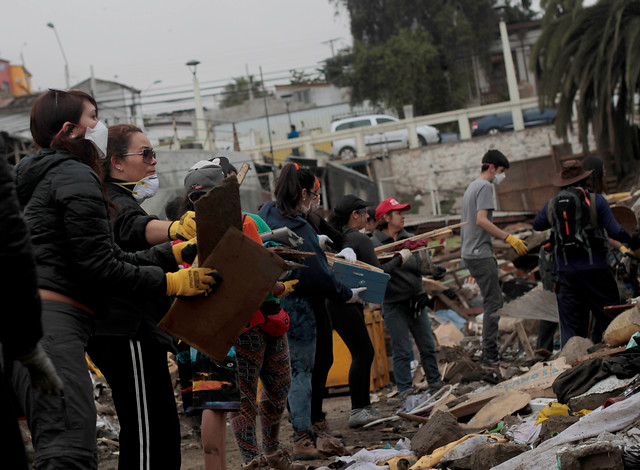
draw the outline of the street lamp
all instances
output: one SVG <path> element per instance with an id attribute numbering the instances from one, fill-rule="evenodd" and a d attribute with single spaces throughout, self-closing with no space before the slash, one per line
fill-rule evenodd
<path id="1" fill-rule="evenodd" d="M 154 81 L 140 94 L 142 95 L 146 94 L 154 85 L 162 83 L 162 80 L 158 80 L 160 79 Z"/>
<path id="2" fill-rule="evenodd" d="M 66 85 L 67 91 L 70 87 L 70 83 L 69 70 L 68 62 L 63 47 L 56 29 L 53 23 L 48 21 L 47 26 L 47 27 L 51 28 L 54 32 L 62 54 L 65 64 L 65 73 Z"/>
<path id="3" fill-rule="evenodd" d="M 519 105 L 520 98 L 517 83 L 510 44 L 505 21 L 506 4 L 504 0 L 498 0 L 493 8 L 497 12 L 499 19 L 499 27 L 502 45 L 505 68 L 509 95 L 512 106 L 511 113 L 512 111 L 514 131 L 524 130 L 524 125 L 522 111 Z"/>
<path id="4" fill-rule="evenodd" d="M 196 140 L 202 143 L 204 149 L 204 140 L 206 131 L 205 124 L 204 114 L 201 97 L 199 83 L 196 73 L 196 69 L 200 62 L 196 60 L 192 60 L 186 63 L 187 66 L 192 73 L 193 77 L 195 108 L 196 130 Z"/>

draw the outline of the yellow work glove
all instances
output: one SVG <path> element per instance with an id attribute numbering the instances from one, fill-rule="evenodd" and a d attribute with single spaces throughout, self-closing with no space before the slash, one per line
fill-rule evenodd
<path id="1" fill-rule="evenodd" d="M 278 298 L 282 298 L 288 295 L 294 291 L 294 285 L 298 283 L 299 282 L 298 278 L 297 279 L 287 281 L 279 283 L 283 285 L 283 288 L 281 292 L 277 294 L 273 294 Z"/>
<path id="2" fill-rule="evenodd" d="M 174 295 L 181 296 L 195 296 L 203 294 L 208 295 L 216 291 L 223 279 L 217 271 L 209 268 L 192 268 L 182 269 L 173 273 L 166 273 L 167 291 L 168 296 Z"/>
<path id="3" fill-rule="evenodd" d="M 179 221 L 175 221 L 169 226 L 168 235 L 170 240 L 189 240 L 196 237 L 196 232 L 195 211 L 188 211 L 183 215 Z"/>
<path id="4" fill-rule="evenodd" d="M 505 240 L 506 242 L 510 244 L 517 253 L 521 256 L 528 254 L 528 248 L 526 243 L 522 240 L 518 238 L 511 235 L 508 235 Z"/>
<path id="5" fill-rule="evenodd" d="M 194 260 L 197 255 L 197 238 L 193 238 L 186 242 L 173 244 L 172 247 L 173 254 L 177 264 L 187 263 L 192 264 Z"/>

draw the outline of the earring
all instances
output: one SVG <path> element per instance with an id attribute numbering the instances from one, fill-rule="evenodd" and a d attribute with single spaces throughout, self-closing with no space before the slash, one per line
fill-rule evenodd
<path id="1" fill-rule="evenodd" d="M 116 168 L 120 171 L 122 171 L 124 170 L 120 167 L 118 167 Z"/>

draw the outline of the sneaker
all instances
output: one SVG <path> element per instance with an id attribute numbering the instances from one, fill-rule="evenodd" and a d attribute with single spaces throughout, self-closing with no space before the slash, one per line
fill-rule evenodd
<path id="1" fill-rule="evenodd" d="M 504 368 L 508 367 L 508 363 L 502 360 L 502 358 L 498 355 L 492 357 L 483 356 L 480 363 L 484 366 L 492 368 L 496 368 L 500 367 Z"/>
<path id="2" fill-rule="evenodd" d="M 432 386 L 430 385 L 428 388 L 430 394 L 433 395 L 439 391 L 444 385 L 444 383 L 442 381 L 437 384 Z"/>
<path id="3" fill-rule="evenodd" d="M 374 409 L 370 404 L 369 406 L 362 408 L 351 410 L 348 421 L 348 426 L 351 428 L 358 428 L 377 420 L 382 416 L 379 411 Z"/>
<path id="4" fill-rule="evenodd" d="M 338 432 L 330 430 L 327 422 L 324 418 L 320 421 L 314 422 L 311 429 L 318 437 L 329 438 L 342 438 L 342 434 Z"/>
<path id="5" fill-rule="evenodd" d="M 270 469 L 277 470 L 307 470 L 308 467 L 302 464 L 297 464 L 292 461 L 292 457 L 287 451 L 281 448 L 277 448 L 269 451 L 265 451 L 264 457 Z"/>
<path id="6" fill-rule="evenodd" d="M 241 468 L 244 470 L 270 470 L 270 467 L 263 455 L 258 455 L 251 461 L 245 464 L 243 464 Z"/>
<path id="7" fill-rule="evenodd" d="M 304 432 L 299 435 L 294 435 L 293 458 L 295 460 L 313 460 L 322 459 L 323 457 L 317 449 L 315 443 L 315 441 L 309 432 Z"/>

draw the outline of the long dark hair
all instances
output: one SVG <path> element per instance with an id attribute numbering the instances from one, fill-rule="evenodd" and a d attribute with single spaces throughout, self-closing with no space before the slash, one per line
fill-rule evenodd
<path id="1" fill-rule="evenodd" d="M 333 212 L 329 218 L 328 223 L 337 230 L 342 232 L 347 225 L 351 216 L 352 212 L 346 213 L 346 214 L 338 211 L 334 209 Z"/>
<path id="2" fill-rule="evenodd" d="M 84 110 L 85 100 L 89 102 L 98 110 L 97 103 L 92 96 L 79 90 L 72 90 L 68 91 L 50 89 L 38 97 L 32 106 L 30 118 L 30 130 L 37 148 L 49 148 L 68 151 L 78 157 L 81 161 L 89 166 L 102 178 L 102 169 L 97 151 L 91 143 L 84 139 L 72 139 L 69 132 L 61 132 L 64 122 L 70 122 L 78 125 Z"/>
<path id="3" fill-rule="evenodd" d="M 297 212 L 296 208 L 302 196 L 302 189 L 309 191 L 314 189 L 316 179 L 315 175 L 309 170 L 300 167 L 294 163 L 288 163 L 283 167 L 277 180 L 274 192 L 276 199 L 276 206 L 284 213 L 291 216 L 295 216 Z"/>

